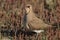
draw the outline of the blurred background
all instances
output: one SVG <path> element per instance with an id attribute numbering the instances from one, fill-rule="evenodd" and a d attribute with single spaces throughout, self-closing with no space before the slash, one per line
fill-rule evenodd
<path id="1" fill-rule="evenodd" d="M 19 32 L 19 31 L 23 25 L 23 19 L 25 12 L 24 8 L 26 4 L 32 4 L 33 8 L 34 13 L 35 11 L 36 17 L 37 17 L 43 20 L 45 23 L 50 24 L 53 26 L 55 26 L 55 28 L 51 29 L 52 28 L 46 29 L 47 30 L 43 33 L 40 33 L 37 39 L 38 40 L 60 40 L 60 0 L 0 0 L 0 40 L 37 40 L 35 39 L 36 35 L 31 35 L 33 36 L 29 35 L 29 36 L 23 34 L 25 33 Z M 15 33 L 18 32 L 17 34 Z M 17 35 L 17 36 L 16 37 L 16 35 Z"/>

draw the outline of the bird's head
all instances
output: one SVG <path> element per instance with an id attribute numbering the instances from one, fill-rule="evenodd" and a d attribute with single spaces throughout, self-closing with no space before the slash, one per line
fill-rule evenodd
<path id="1" fill-rule="evenodd" d="M 29 4 L 25 6 L 25 9 L 26 13 L 30 13 L 32 10 L 32 5 Z"/>

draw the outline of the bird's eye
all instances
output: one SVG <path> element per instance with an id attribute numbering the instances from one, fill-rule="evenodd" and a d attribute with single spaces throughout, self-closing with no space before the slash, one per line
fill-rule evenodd
<path id="1" fill-rule="evenodd" d="M 26 6 L 29 8 L 30 8 L 30 6 Z"/>

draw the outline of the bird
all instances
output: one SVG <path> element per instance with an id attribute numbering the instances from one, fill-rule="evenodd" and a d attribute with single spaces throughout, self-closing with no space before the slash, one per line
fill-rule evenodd
<path id="1" fill-rule="evenodd" d="M 30 4 L 26 4 L 25 7 L 25 14 L 24 19 L 25 23 L 24 21 L 25 26 L 24 24 L 25 28 L 29 29 L 26 31 L 31 31 L 36 32 L 36 40 L 38 39 L 39 32 L 40 33 L 44 33 L 45 31 L 46 30 L 50 28 L 54 28 L 55 27 L 50 24 L 45 23 L 43 20 L 37 17 L 36 16 L 33 10 L 33 6 Z"/>
<path id="2" fill-rule="evenodd" d="M 27 29 L 37 33 L 37 37 L 39 33 L 44 32 L 44 30 L 52 27 L 51 25 L 47 24 L 41 19 L 40 19 L 37 17 L 36 16 L 33 10 L 33 8 L 31 4 L 27 4 L 25 7 L 25 12 L 26 12 L 24 17 L 24 21 L 25 25 L 24 25 Z"/>
<path id="3" fill-rule="evenodd" d="M 41 19 L 37 18 L 33 10 L 32 5 L 28 4 L 27 4 L 25 8 L 26 12 L 26 25 L 28 29 L 30 28 L 32 30 L 36 30 L 45 29 L 49 27 L 51 27 L 51 25 L 47 24 Z"/>
<path id="4" fill-rule="evenodd" d="M 31 4 L 27 4 L 25 7 L 25 18 L 24 16 L 25 22 L 25 26 L 28 30 L 26 31 L 30 30 L 34 32 L 36 32 L 37 36 L 36 35 L 36 40 L 38 38 L 38 34 L 42 32 L 44 32 L 44 30 L 52 27 L 51 25 L 47 24 L 41 19 L 40 19 L 37 17 L 36 16 L 33 10 L 33 8 Z"/>

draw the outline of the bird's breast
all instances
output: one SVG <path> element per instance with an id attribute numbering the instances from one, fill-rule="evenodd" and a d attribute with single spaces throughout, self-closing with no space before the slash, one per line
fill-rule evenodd
<path id="1" fill-rule="evenodd" d="M 28 22 L 34 19 L 35 15 L 34 17 L 34 14 L 28 14 L 27 16 L 27 20 Z"/>

